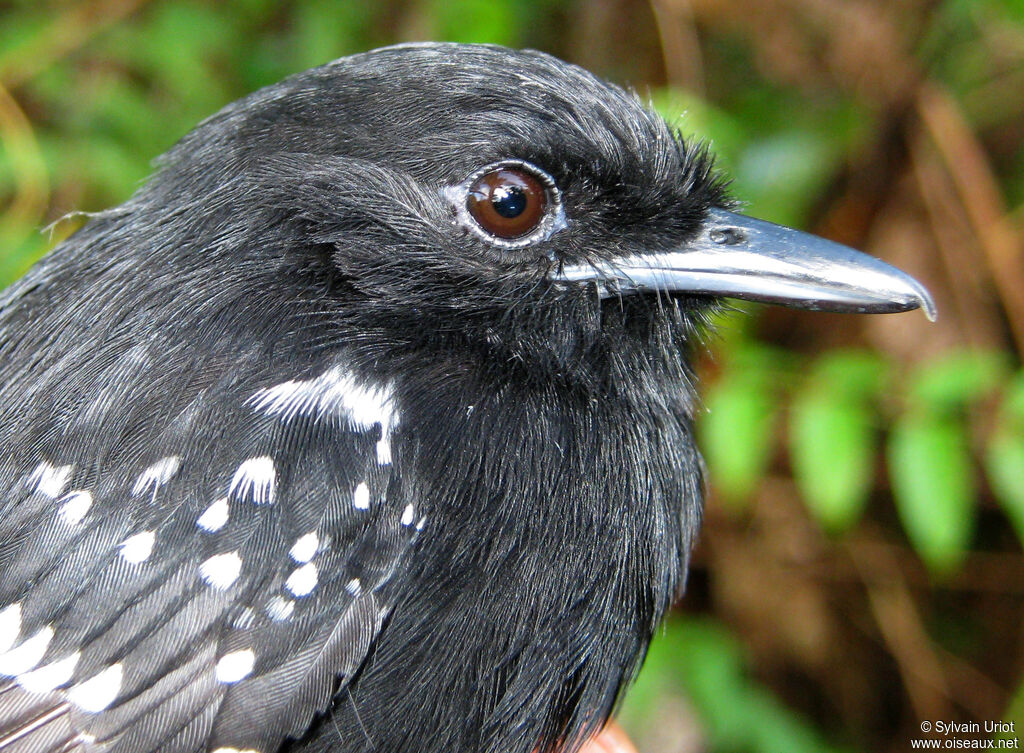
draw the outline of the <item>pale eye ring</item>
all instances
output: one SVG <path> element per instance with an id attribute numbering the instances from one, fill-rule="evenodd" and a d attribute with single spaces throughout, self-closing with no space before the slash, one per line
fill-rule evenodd
<path id="1" fill-rule="evenodd" d="M 445 193 L 453 203 L 460 222 L 482 238 L 495 245 L 503 247 L 522 247 L 548 238 L 556 231 L 566 226 L 560 193 L 553 179 L 544 171 L 525 161 L 508 160 L 491 164 L 475 172 L 460 185 L 446 189 Z"/>

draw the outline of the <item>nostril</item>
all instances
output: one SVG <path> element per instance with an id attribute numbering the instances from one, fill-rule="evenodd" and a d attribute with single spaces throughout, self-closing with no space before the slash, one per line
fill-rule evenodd
<path id="1" fill-rule="evenodd" d="M 709 237 L 712 242 L 721 245 L 736 245 L 746 241 L 746 235 L 740 228 L 732 227 L 721 227 L 713 229 L 709 233 Z"/>

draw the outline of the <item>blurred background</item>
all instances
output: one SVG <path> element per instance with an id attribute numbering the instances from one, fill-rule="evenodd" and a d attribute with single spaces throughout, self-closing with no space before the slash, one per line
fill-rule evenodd
<path id="1" fill-rule="evenodd" d="M 684 598 L 669 620 L 621 714 L 642 753 L 908 750 L 925 721 L 980 722 L 982 731 L 964 738 L 986 741 L 985 721 L 1014 721 L 1014 736 L 1024 734 L 1024 372 L 1024 0 L 519 0 L 385 0 L 376 2 L 140 0 L 0 1 L 0 287 L 13 281 L 41 254 L 81 224 L 81 214 L 124 201 L 150 171 L 151 160 L 223 104 L 295 71 L 374 46 L 419 39 L 491 42 L 544 49 L 636 90 L 684 131 L 710 143 L 749 213 L 805 228 L 871 252 L 914 274 L 932 290 L 941 311 L 937 325 L 918 314 L 856 318 L 743 305 L 725 317 L 701 367 L 706 405 L 699 428 L 711 475 L 706 521 Z"/>

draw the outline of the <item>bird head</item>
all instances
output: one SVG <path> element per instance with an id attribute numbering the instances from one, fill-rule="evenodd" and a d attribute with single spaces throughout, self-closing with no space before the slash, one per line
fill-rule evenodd
<path id="1" fill-rule="evenodd" d="M 630 371 L 657 358 L 681 374 L 680 354 L 723 296 L 833 311 L 886 312 L 933 306 L 924 289 L 910 277 L 871 257 L 808 235 L 735 214 L 706 148 L 686 141 L 629 93 L 546 54 L 484 46 L 425 44 L 384 48 L 307 71 L 231 105 L 199 126 L 162 159 L 162 169 L 135 200 L 141 206 L 186 208 L 150 223 L 168 240 L 134 245 L 167 261 L 156 267 L 177 283 L 182 274 L 226 276 L 221 295 L 233 311 L 237 297 L 282 309 L 275 321 L 321 348 L 359 336 L 370 362 L 428 351 L 473 353 L 476 361 L 587 385 L 606 384 L 615 366 Z M 210 302 L 180 300 L 179 308 L 209 310 Z"/>

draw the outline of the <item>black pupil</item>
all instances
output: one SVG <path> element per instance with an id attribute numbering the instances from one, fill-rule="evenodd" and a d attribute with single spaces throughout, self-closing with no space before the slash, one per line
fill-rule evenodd
<path id="1" fill-rule="evenodd" d="M 491 199 L 492 204 L 496 212 L 503 217 L 510 219 L 517 217 L 525 211 L 528 200 L 526 193 L 519 186 L 498 186 L 493 192 Z"/>

